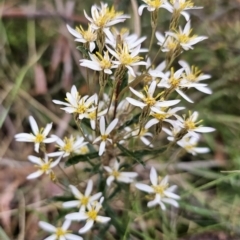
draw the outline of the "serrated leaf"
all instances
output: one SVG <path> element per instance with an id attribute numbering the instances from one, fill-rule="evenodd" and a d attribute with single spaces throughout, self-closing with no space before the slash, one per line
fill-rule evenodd
<path id="1" fill-rule="evenodd" d="M 70 158 L 70 160 L 69 158 L 65 164 L 66 167 L 74 165 L 80 162 L 87 162 L 91 159 L 97 158 L 99 156 L 98 153 L 99 152 L 94 152 L 92 153 L 91 153 L 83 155 L 78 155 Z"/>

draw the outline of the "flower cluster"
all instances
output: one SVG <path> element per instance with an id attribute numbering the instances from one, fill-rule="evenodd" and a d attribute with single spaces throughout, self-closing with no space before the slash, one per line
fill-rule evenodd
<path id="1" fill-rule="evenodd" d="M 96 222 L 111 224 L 111 218 L 106 216 L 100 216 L 104 209 L 107 214 L 106 207 L 111 208 L 110 199 L 120 192 L 124 184 L 131 184 L 130 192 L 140 190 L 148 193 L 150 200 L 146 206 L 151 207 L 159 205 L 162 210 L 166 210 L 165 204 L 169 204 L 179 208 L 178 201 L 181 197 L 175 193 L 176 185 L 169 186 L 169 176 L 159 177 L 155 168 L 148 166 L 150 170 L 150 185 L 135 182 L 137 177 L 142 175 L 136 172 L 136 165 L 143 163 L 146 153 L 150 158 L 153 152 L 159 150 L 159 141 L 166 142 L 169 148 L 180 147 L 184 151 L 193 155 L 210 152 L 209 148 L 196 146 L 201 139 L 200 133 L 213 132 L 213 128 L 203 126 L 198 113 L 195 111 L 180 115 L 178 113 L 186 108 L 177 104 L 186 101 L 193 104 L 189 89 L 193 89 L 208 94 L 212 93 L 206 84 L 201 81 L 209 79 L 210 75 L 201 73 L 199 69 L 182 60 L 173 65 L 177 58 L 185 51 L 192 50 L 193 46 L 207 37 L 193 35 L 188 10 L 201 8 L 194 6 L 191 0 L 143 0 L 144 4 L 140 6 L 138 11 L 141 16 L 145 7 L 151 14 L 152 37 L 149 48 L 141 48 L 146 37 L 138 38 L 137 34 L 130 34 L 129 29 L 118 29 L 114 26 L 130 17 L 103 3 L 91 7 L 91 17 L 84 10 L 84 15 L 89 22 L 87 31 L 81 25 L 74 29 L 67 24 L 68 31 L 75 37 L 75 41 L 81 45 L 81 49 L 85 49 L 80 64 L 88 72 L 86 81 L 91 88 L 90 78 L 97 81 L 92 90 L 92 95 L 80 95 L 76 85 L 72 86 L 70 92 L 67 92 L 65 100 L 53 100 L 54 104 L 62 106 L 62 110 L 72 115 L 78 130 L 76 134 L 60 138 L 53 134 L 49 136 L 52 127 L 52 123 L 47 124 L 45 128 L 39 129 L 33 117 L 29 117 L 32 133 L 20 133 L 15 136 L 17 141 L 28 142 L 33 142 L 35 152 L 41 156 L 28 156 L 29 161 L 35 164 L 37 171 L 31 174 L 26 178 L 31 179 L 39 177 L 44 174 L 49 175 L 51 180 L 58 181 L 54 173 L 53 168 L 64 163 L 72 165 L 83 159 L 93 168 L 89 171 L 95 175 L 99 174 L 99 179 L 89 176 L 84 194 L 79 189 L 79 184 L 69 178 L 67 187 L 72 194 L 71 200 L 64 202 L 62 206 L 68 213 L 62 226 L 58 228 L 41 221 L 38 226 L 52 234 L 48 239 L 69 239 L 78 240 L 83 238 L 73 234 L 68 229 L 72 221 L 85 221 L 85 225 L 80 227 L 79 234 L 84 234 L 94 227 Z M 172 15 L 169 29 L 164 35 L 157 31 L 159 8 L 167 9 Z M 158 53 L 163 55 L 151 55 L 152 44 L 160 45 Z M 188 22 L 184 27 L 179 26 L 179 19 L 182 14 Z M 56 147 L 54 152 L 48 153 L 47 144 L 54 142 Z M 165 57 L 164 61 L 158 64 L 156 59 Z M 105 184 L 93 184 L 104 179 Z M 91 194 L 96 188 L 98 193 Z M 164 136 L 168 141 L 163 140 Z"/>

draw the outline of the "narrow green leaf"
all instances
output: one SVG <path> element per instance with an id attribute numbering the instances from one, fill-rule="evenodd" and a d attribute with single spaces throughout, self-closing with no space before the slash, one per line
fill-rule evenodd
<path id="1" fill-rule="evenodd" d="M 0 239 L 3 240 L 10 240 L 10 239 L 5 232 L 1 227 L 0 225 Z"/>
<path id="2" fill-rule="evenodd" d="M 95 152 L 91 153 L 83 155 L 78 155 L 70 158 L 70 160 L 69 158 L 65 164 L 66 167 L 77 164 L 77 163 L 82 162 L 87 162 L 91 159 L 96 158 L 99 156 L 98 153 L 99 152 Z"/>

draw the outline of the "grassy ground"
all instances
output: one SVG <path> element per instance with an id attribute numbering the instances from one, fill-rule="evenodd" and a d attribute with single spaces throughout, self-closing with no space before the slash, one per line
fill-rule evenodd
<path id="1" fill-rule="evenodd" d="M 13 138 L 16 133 L 29 131 L 27 116 L 32 115 L 37 119 L 39 124 L 44 125 L 51 120 L 54 124 L 54 130 L 57 135 L 62 136 L 66 133 L 71 133 L 75 131 L 70 117 L 53 105 L 51 99 L 62 99 L 73 84 L 78 84 L 80 93 L 85 94 L 87 90 L 83 78 L 85 73 L 79 65 L 80 54 L 72 38 L 66 29 L 65 24 L 86 24 L 83 14 L 83 8 L 89 12 L 91 4 L 96 1 L 65 1 L 61 0 L 51 1 L 44 0 L 14 1 L 0 1 L 0 140 L 0 240 L 23 239 L 27 240 L 40 239 L 45 235 L 37 229 L 39 219 L 56 222 L 61 212 L 59 209 L 60 203 L 45 200 L 62 193 L 62 189 L 55 185 L 44 178 L 40 181 L 26 181 L 25 177 L 32 171 L 32 167 L 26 160 L 28 155 L 32 153 L 32 147 L 28 144 L 16 143 Z M 240 168 L 240 67 L 240 0 L 196 0 L 196 5 L 201 5 L 205 8 L 199 12 L 193 12 L 193 27 L 196 33 L 209 36 L 209 39 L 184 55 L 185 60 L 199 66 L 205 72 L 213 76 L 209 82 L 214 94 L 207 96 L 200 94 L 193 93 L 191 97 L 196 100 L 194 106 L 185 105 L 199 111 L 204 120 L 204 124 L 216 128 L 216 133 L 204 136 L 205 143 L 211 148 L 211 152 L 203 156 L 193 157 L 185 154 L 177 163 L 172 164 L 174 181 L 180 181 L 182 192 L 179 213 L 174 212 L 170 217 L 160 212 L 161 224 L 150 219 L 159 218 L 159 212 L 152 211 L 140 216 L 136 213 L 147 210 L 141 205 L 139 200 L 135 200 L 133 206 L 134 211 L 129 219 L 136 220 L 134 224 L 142 226 L 143 231 L 133 230 L 129 239 L 149 239 L 214 240 L 240 240 L 240 215 L 239 198 L 240 178 L 238 173 L 230 174 L 219 172 L 223 170 L 236 170 Z M 142 21 L 142 35 L 149 35 L 148 15 L 144 13 Z M 128 11 L 129 0 L 113 1 L 121 10 Z M 159 30 L 163 30 L 169 19 L 163 14 L 160 20 Z M 119 239 L 117 235 L 110 233 L 101 239 Z M 124 216 L 124 210 L 117 206 L 119 216 Z M 92 235 L 88 235 L 86 239 L 98 239 Z M 134 23 L 129 21 L 129 27 L 134 29 Z M 73 170 L 66 168 L 67 173 L 72 174 Z M 61 170 L 57 176 L 62 177 Z M 55 147 L 51 146 L 50 151 Z"/>

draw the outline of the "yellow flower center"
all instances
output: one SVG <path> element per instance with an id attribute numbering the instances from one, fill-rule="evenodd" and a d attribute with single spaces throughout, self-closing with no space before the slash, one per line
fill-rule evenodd
<path id="1" fill-rule="evenodd" d="M 85 206 L 87 205 L 89 201 L 89 197 L 83 196 L 80 201 L 81 201 L 81 204 Z"/>
<path id="2" fill-rule="evenodd" d="M 83 104 L 79 104 L 76 110 L 76 112 L 81 114 L 86 112 L 87 108 L 88 107 Z"/>
<path id="3" fill-rule="evenodd" d="M 159 8 L 163 3 L 163 1 L 161 0 L 143 0 L 145 3 L 151 7 L 155 8 Z"/>
<path id="4" fill-rule="evenodd" d="M 151 187 L 154 189 L 155 193 L 157 193 L 161 195 L 162 196 L 166 195 L 164 193 L 164 191 L 168 188 L 168 184 L 164 184 L 166 185 L 156 185 Z"/>
<path id="5" fill-rule="evenodd" d="M 40 170 L 41 170 L 45 173 L 51 169 L 50 167 L 51 161 L 51 160 L 47 163 L 45 163 L 40 166 Z"/>
<path id="6" fill-rule="evenodd" d="M 73 145 L 75 140 L 72 136 L 71 138 L 65 138 L 64 141 L 65 145 L 62 147 L 60 147 L 60 151 L 61 150 L 65 152 L 69 153 L 73 151 Z"/>
<path id="7" fill-rule="evenodd" d="M 127 45 L 125 43 L 121 48 L 120 44 L 118 47 L 119 51 L 117 53 L 119 57 L 119 62 L 120 60 L 121 64 L 126 65 L 130 65 L 134 63 L 138 62 L 143 58 L 138 56 L 133 57 L 129 54 L 129 50 Z"/>
<path id="8" fill-rule="evenodd" d="M 192 130 L 196 128 L 195 122 L 194 122 L 189 119 L 185 121 L 184 125 L 187 130 Z"/>
<path id="9" fill-rule="evenodd" d="M 33 142 L 38 143 L 44 142 L 43 141 L 45 138 L 41 132 L 40 131 L 37 135 L 36 133 L 35 139 L 36 140 Z"/>
<path id="10" fill-rule="evenodd" d="M 90 26 L 89 24 L 88 29 L 88 30 L 85 31 L 82 27 L 81 25 L 78 27 L 76 27 L 76 31 L 80 33 L 84 39 L 88 42 L 92 42 L 96 40 L 97 38 L 97 34 L 93 32 L 93 31 Z"/>
<path id="11" fill-rule="evenodd" d="M 56 230 L 56 234 L 55 232 L 57 239 L 57 240 L 61 237 L 66 235 L 67 232 L 70 232 L 68 231 L 66 231 L 61 228 L 57 228 Z"/>
<path id="12" fill-rule="evenodd" d="M 192 8 L 194 5 L 191 0 L 179 0 L 178 3 L 179 1 L 179 6 L 178 10 L 181 11 L 187 8 Z M 170 0 L 170 2 L 173 6 L 175 4 L 177 0 Z"/>
<path id="13" fill-rule="evenodd" d="M 197 67 L 193 66 L 191 68 L 191 72 L 189 74 L 185 74 L 183 75 L 187 80 L 191 82 L 195 82 L 197 77 L 201 75 L 201 72 Z"/>
<path id="14" fill-rule="evenodd" d="M 95 20 L 94 22 L 98 27 L 103 28 L 109 22 L 118 16 L 120 16 L 124 13 L 120 12 L 116 12 L 113 6 L 110 10 L 108 7 L 101 10 L 103 11 L 99 12 L 96 9 L 93 13 L 93 19 Z"/>
<path id="15" fill-rule="evenodd" d="M 88 147 L 86 146 L 84 146 L 80 148 L 80 153 L 83 154 L 87 154 L 89 151 Z"/>
<path id="16" fill-rule="evenodd" d="M 171 37 L 168 37 L 166 44 L 167 49 L 171 50 L 169 51 L 174 51 L 177 47 L 178 46 L 178 42 Z"/>
<path id="17" fill-rule="evenodd" d="M 142 100 L 148 105 L 151 106 L 153 106 L 156 102 L 155 98 L 151 97 L 147 97 Z"/>
<path id="18" fill-rule="evenodd" d="M 102 141 L 106 141 L 108 137 L 108 135 L 101 135 Z"/>
<path id="19" fill-rule="evenodd" d="M 153 113 L 152 116 L 157 119 L 159 120 L 163 120 L 169 117 L 170 117 L 170 115 L 166 113 L 161 113 L 163 114 L 157 113 Z"/>
<path id="20" fill-rule="evenodd" d="M 118 171 L 114 170 L 113 170 L 111 174 L 113 176 L 116 178 L 120 176 L 120 173 Z"/>
<path id="21" fill-rule="evenodd" d="M 95 221 L 97 217 L 97 211 L 95 210 L 89 210 L 91 211 L 87 212 L 88 217 L 93 220 Z"/>
<path id="22" fill-rule="evenodd" d="M 112 68 L 111 67 L 111 65 L 113 64 L 111 64 L 108 52 L 105 53 L 104 58 L 98 51 L 96 54 L 100 60 L 99 63 L 101 67 L 101 68 L 106 69 Z"/>

